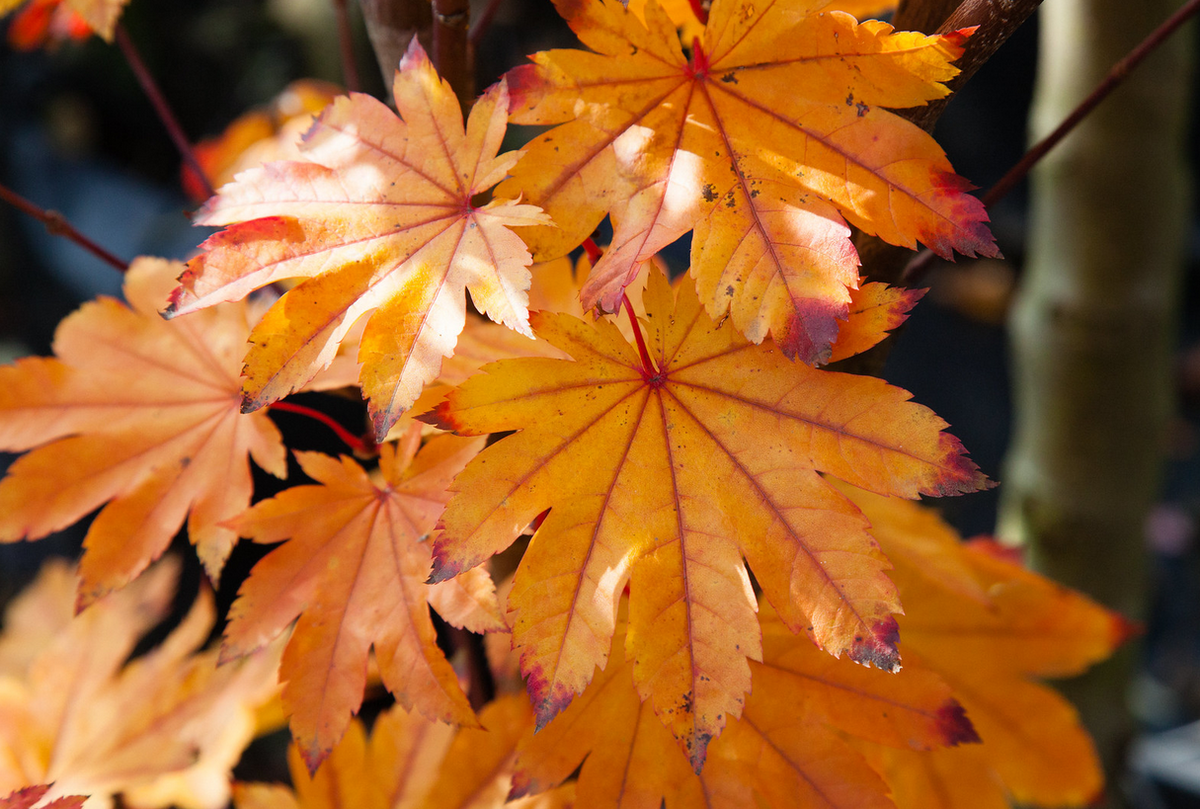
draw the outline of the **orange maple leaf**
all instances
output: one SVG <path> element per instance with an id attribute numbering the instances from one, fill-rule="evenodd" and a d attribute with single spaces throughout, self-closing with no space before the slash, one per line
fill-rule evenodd
<path id="1" fill-rule="evenodd" d="M 234 785 L 235 809 L 335 809 L 342 806 L 357 809 L 487 809 L 504 807 L 511 780 L 511 771 L 517 743 L 532 724 L 532 714 L 524 694 L 499 697 L 480 712 L 481 728 L 454 729 L 393 706 L 376 720 L 369 738 L 358 720 L 352 722 L 345 735 L 314 775 L 309 773 L 295 744 L 288 751 L 294 791 L 282 786 L 253 783 Z M 571 805 L 562 799 L 570 790 L 561 790 L 535 800 L 509 804 L 512 809 L 549 809 Z"/>
<path id="2" fill-rule="evenodd" d="M 476 102 L 464 131 L 458 102 L 414 38 L 395 78 L 393 91 L 401 119 L 369 95 L 350 94 L 323 112 L 301 143 L 302 161 L 273 163 L 244 172 L 207 204 L 195 221 L 200 224 L 229 226 L 203 243 L 204 253 L 191 261 L 165 315 L 171 317 L 246 295 L 252 290 L 285 278 L 307 278 L 273 305 L 251 335 L 252 346 L 246 357 L 243 410 L 255 410 L 294 391 L 333 360 L 338 344 L 358 319 L 371 311 L 359 345 L 360 377 L 379 441 L 436 375 L 444 356 L 451 355 L 466 314 L 465 287 L 477 308 L 492 319 L 526 335 L 530 254 L 511 228 L 548 222 L 536 206 L 498 200 L 478 207 L 472 199 L 499 181 L 519 159 L 520 152 L 497 155 L 506 128 L 507 88 L 502 80 Z"/>
<path id="3" fill-rule="evenodd" d="M 453 670 L 440 650 L 429 612 L 430 603 L 451 623 L 479 632 L 504 628 L 489 575 L 481 569 L 464 579 L 435 586 L 425 585 L 430 569 L 430 552 L 421 539 L 431 530 L 449 495 L 445 488 L 483 441 L 441 435 L 419 452 L 420 432 L 414 429 L 398 450 L 391 444 L 381 445 L 379 481 L 349 458 L 336 459 L 317 453 L 296 453 L 302 468 L 317 484 L 291 488 L 252 507 L 233 523 L 239 532 L 259 542 L 286 542 L 255 565 L 232 608 L 222 650 L 223 660 L 249 653 L 280 634 L 300 616 L 282 659 L 283 705 L 292 718 L 291 727 L 310 768 L 314 770 L 341 736 L 363 699 L 369 650 L 374 646 L 383 682 L 402 703 L 436 719 L 473 725 L 477 722 Z"/>
<path id="4" fill-rule="evenodd" d="M 583 43 L 597 52 L 547 51 L 507 74 L 513 122 L 562 125 L 532 141 L 526 158 L 496 193 L 529 199 L 550 213 L 557 228 L 534 228 L 525 234 L 539 260 L 548 260 L 580 244 L 607 213 L 614 219 L 613 243 L 583 290 L 583 305 L 613 312 L 638 265 L 694 227 L 691 269 L 708 314 L 716 319 L 729 311 L 737 329 L 756 344 L 770 334 L 786 356 L 825 362 L 857 279 L 858 258 L 842 216 L 861 229 L 892 243 L 913 247 L 919 239 L 940 255 L 997 255 L 984 210 L 926 132 L 880 107 L 911 107 L 944 96 L 968 30 L 944 36 L 899 33 L 880 21 L 859 23 L 820 0 L 714 1 L 706 28 L 686 58 L 674 25 L 654 0 L 645 2 L 644 21 L 616 0 L 558 0 L 559 9 Z"/>
<path id="5" fill-rule="evenodd" d="M 561 782 L 580 766 L 579 792 L 596 797 L 598 806 L 659 806 L 664 801 L 672 808 L 761 806 L 768 807 L 819 806 L 831 809 L 892 809 L 885 783 L 872 771 L 866 760 L 838 735 L 844 734 L 906 749 L 925 751 L 979 741 L 959 704 L 951 696 L 949 687 L 934 674 L 905 670 L 896 675 L 866 668 L 821 652 L 806 637 L 792 634 L 767 607 L 762 617 L 764 661 L 752 663 L 754 686 L 741 717 L 731 720 L 721 737 L 712 743 L 704 770 L 695 774 L 676 743 L 633 688 L 633 665 L 624 659 L 619 631 L 605 671 L 559 716 L 537 734 L 527 734 L 519 747 L 512 795 L 532 795 Z"/>
<path id="6" fill-rule="evenodd" d="M 55 358 L 26 358 L 0 370 L 0 450 L 30 452 L 17 460 L 0 483 L 0 543 L 39 538 L 73 523 L 108 501 L 88 530 L 80 571 L 79 607 L 129 582 L 163 552 L 186 518 L 189 536 L 209 574 L 215 581 L 238 536 L 220 523 L 249 506 L 253 486 L 249 458 L 278 478 L 286 475 L 286 457 L 280 434 L 265 414 L 240 414 L 240 359 L 250 328 L 244 303 L 225 306 L 169 324 L 156 314 L 180 265 L 157 259 L 136 260 L 126 276 L 125 291 L 130 307 L 107 297 L 86 304 L 59 325 L 54 342 Z"/>
<path id="7" fill-rule="evenodd" d="M 277 647 L 233 665 L 217 668 L 217 650 L 196 651 L 207 639 L 216 617 L 211 591 L 205 587 L 189 613 L 160 646 L 128 661 L 139 638 L 171 612 L 178 569 L 177 560 L 169 556 L 126 588 L 102 598 L 81 614 L 71 616 L 77 580 L 67 563 L 55 560 L 45 565 L 36 582 L 15 601 L 5 615 L 4 646 L 16 635 L 22 653 L 5 656 L 0 678 L 0 794 L 19 787 L 54 782 L 44 800 L 79 792 L 100 800 L 122 792 L 125 805 L 146 809 L 173 805 L 191 809 L 219 809 L 227 803 L 229 772 L 254 734 L 254 710 L 276 692 Z"/>
<path id="8" fill-rule="evenodd" d="M 543 725 L 581 691 L 607 656 L 622 587 L 631 580 L 631 627 L 627 644 L 639 690 L 698 763 L 729 715 L 737 716 L 751 679 L 747 660 L 762 656 L 755 598 L 742 557 L 748 560 L 764 593 L 793 631 L 806 631 L 829 652 L 888 669 L 898 667 L 894 618 L 900 604 L 863 516 L 817 474 L 822 471 L 890 495 L 955 494 L 985 486 L 985 480 L 935 415 L 878 379 L 820 371 L 790 361 L 768 344 L 757 346 L 705 315 L 689 283 L 681 285 L 677 302 L 664 276 L 654 274 L 645 295 L 649 350 L 645 361 L 607 320 L 592 326 L 566 315 L 534 313 L 536 333 L 574 359 L 516 359 L 492 364 L 451 393 L 430 418 L 465 435 L 519 430 L 483 451 L 454 481 L 455 492 L 434 536 L 434 581 L 446 580 L 506 548 L 534 517 L 550 508 L 518 569 L 508 608 L 538 718 Z"/>
<path id="9" fill-rule="evenodd" d="M 934 671 L 947 682 L 965 707 L 984 744 L 977 750 L 941 751 L 930 757 L 911 755 L 900 749 L 873 751 L 872 756 L 893 787 L 899 807 L 952 809 L 951 796 L 971 796 L 971 806 L 1005 806 L 1007 793 L 1020 803 L 1050 806 L 1088 804 L 1101 790 L 1102 772 L 1092 744 L 1073 707 L 1056 692 L 1030 678 L 1072 676 L 1110 655 L 1133 631 L 1129 622 L 1080 594 L 1019 566 L 1009 553 L 988 542 L 961 543 L 950 529 L 912 504 L 845 489 L 871 520 L 874 535 L 895 566 L 892 576 L 904 595 L 905 614 L 899 618 L 907 668 Z"/>

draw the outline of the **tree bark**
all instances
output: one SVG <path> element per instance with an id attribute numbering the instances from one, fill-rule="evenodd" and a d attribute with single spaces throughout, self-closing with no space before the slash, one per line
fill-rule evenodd
<path id="1" fill-rule="evenodd" d="M 1158 489 L 1167 422 L 1174 406 L 1171 368 L 1182 274 L 1186 214 L 1190 199 L 1184 155 L 1190 59 L 1187 36 L 1176 36 L 1154 55 L 1040 164 L 1033 174 L 1028 260 L 1010 322 L 1016 399 L 1015 432 L 1002 479 L 998 533 L 1004 541 L 1028 546 L 1032 566 L 1136 620 L 1143 617 L 1147 600 L 1143 526 Z M 1054 0 L 1043 9 L 1039 69 L 1030 131 L 1035 140 L 1054 128 L 1127 52 L 1179 5 L 1178 0 Z M 1112 660 L 1063 685 L 1093 735 L 1111 781 L 1103 806 L 1123 806 L 1116 785 L 1133 725 L 1125 697 L 1136 654 L 1128 647 Z"/>
<path id="2" fill-rule="evenodd" d="M 433 12 L 430 0 L 359 0 L 369 37 L 384 79 L 384 86 L 390 90 L 395 72 L 413 36 L 418 36 L 427 53 L 432 51 Z"/>

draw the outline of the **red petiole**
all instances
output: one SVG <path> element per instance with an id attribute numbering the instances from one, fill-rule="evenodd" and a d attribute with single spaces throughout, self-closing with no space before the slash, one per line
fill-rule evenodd
<path id="1" fill-rule="evenodd" d="M 622 293 L 622 304 L 631 323 L 642 364 L 643 377 L 650 383 L 655 384 L 662 381 L 662 375 L 653 362 L 650 356 L 641 331 L 640 324 L 635 314 L 631 303 L 627 295 Z"/>
<path id="2" fill-rule="evenodd" d="M 268 409 L 281 412 L 286 412 L 309 417 L 329 427 L 356 455 L 367 457 L 377 455 L 377 446 L 373 438 L 356 436 L 349 431 L 328 415 L 312 408 L 288 402 L 279 401 L 269 405 Z"/>

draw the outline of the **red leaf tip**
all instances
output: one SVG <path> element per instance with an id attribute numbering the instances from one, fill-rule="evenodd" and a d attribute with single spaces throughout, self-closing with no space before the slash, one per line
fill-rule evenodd
<path id="1" fill-rule="evenodd" d="M 897 646 L 899 639 L 898 625 L 894 617 L 890 616 L 874 624 L 869 636 L 856 636 L 850 648 L 850 658 L 857 663 L 868 666 L 874 666 L 882 670 L 897 673 L 900 669 L 900 656 Z"/>
<path id="2" fill-rule="evenodd" d="M 937 726 L 946 745 L 951 746 L 970 743 L 980 743 L 981 739 L 973 725 L 967 716 L 964 707 L 954 699 L 950 699 L 937 710 Z"/>
<path id="3" fill-rule="evenodd" d="M 458 426 L 455 422 L 451 414 L 448 402 L 443 401 L 431 410 L 414 417 L 416 421 L 447 431 L 455 431 Z"/>
<path id="4" fill-rule="evenodd" d="M 453 578 L 460 574 L 463 569 L 461 565 L 447 559 L 440 554 L 437 544 L 435 543 L 432 549 L 432 568 L 426 584 L 436 584 Z"/>

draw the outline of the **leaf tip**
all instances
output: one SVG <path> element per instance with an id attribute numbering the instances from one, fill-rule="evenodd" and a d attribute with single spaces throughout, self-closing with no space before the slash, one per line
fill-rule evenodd
<path id="1" fill-rule="evenodd" d="M 1110 612 L 1110 642 L 1112 650 L 1118 648 L 1133 638 L 1141 636 L 1145 631 L 1145 626 L 1140 622 L 1129 619 L 1117 612 Z"/>
<path id="2" fill-rule="evenodd" d="M 889 616 L 873 624 L 869 634 L 855 636 L 849 652 L 850 658 L 857 663 L 868 666 L 873 666 L 885 671 L 895 673 L 900 671 L 900 656 L 897 647 L 899 636 L 898 624 L 893 616 Z"/>
<path id="3" fill-rule="evenodd" d="M 713 738 L 713 734 L 701 731 L 697 731 L 691 739 L 687 740 L 687 754 L 691 765 L 696 775 L 700 775 L 706 761 L 707 749 Z"/>
<path id="4" fill-rule="evenodd" d="M 427 584 L 436 584 L 454 578 L 462 572 L 462 565 L 447 559 L 439 553 L 436 543 L 432 549 L 432 569 L 426 581 Z"/>
<path id="5" fill-rule="evenodd" d="M 415 420 L 442 430 L 451 431 L 456 431 L 457 425 L 451 415 L 448 402 L 443 401 L 433 409 L 422 414 L 415 416 Z"/>
<path id="6" fill-rule="evenodd" d="M 513 774 L 510 788 L 505 801 L 512 801 L 533 794 L 537 794 L 545 790 L 530 774 L 522 770 L 518 769 Z"/>
<path id="7" fill-rule="evenodd" d="M 330 753 L 330 749 L 324 747 L 314 740 L 303 742 L 297 741 L 297 745 L 310 777 L 315 775 L 317 770 Z"/>
<path id="8" fill-rule="evenodd" d="M 799 360 L 811 366 L 819 366 L 828 362 L 832 354 L 832 345 L 837 340 L 840 322 L 848 318 L 849 308 L 846 303 L 834 304 L 814 299 L 793 300 L 786 324 L 776 332 L 772 330 L 772 339 L 788 359 Z"/>
<path id="9" fill-rule="evenodd" d="M 550 683 L 540 666 L 535 665 L 528 668 L 522 667 L 530 697 L 535 707 L 535 733 L 542 729 L 570 704 L 576 694 L 560 683 Z"/>
<path id="10" fill-rule="evenodd" d="M 967 715 L 963 706 L 954 699 L 949 699 L 937 710 L 936 717 L 937 726 L 943 741 L 948 746 L 956 746 L 961 744 L 980 743 L 981 739 Z"/>

